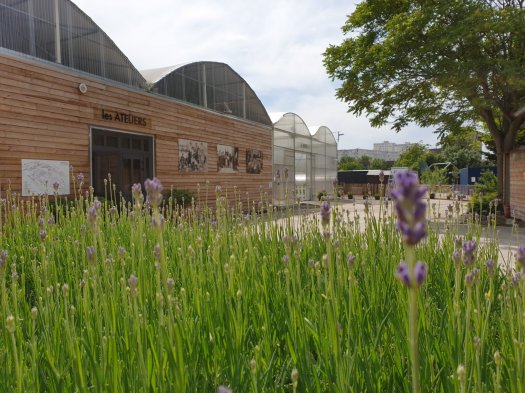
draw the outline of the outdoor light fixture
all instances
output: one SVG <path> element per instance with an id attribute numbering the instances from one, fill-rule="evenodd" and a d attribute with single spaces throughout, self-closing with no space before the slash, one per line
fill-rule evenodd
<path id="1" fill-rule="evenodd" d="M 87 93 L 88 89 L 87 85 L 84 83 L 80 83 L 78 87 L 79 91 L 83 94 Z"/>

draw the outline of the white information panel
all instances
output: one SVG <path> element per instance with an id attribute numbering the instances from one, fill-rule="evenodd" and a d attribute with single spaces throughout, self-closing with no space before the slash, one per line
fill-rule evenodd
<path id="1" fill-rule="evenodd" d="M 69 161 L 39 160 L 21 159 L 22 173 L 22 196 L 40 195 L 42 194 L 53 195 L 55 191 L 54 185 L 58 183 L 58 195 L 66 195 L 70 194 L 70 166 Z"/>

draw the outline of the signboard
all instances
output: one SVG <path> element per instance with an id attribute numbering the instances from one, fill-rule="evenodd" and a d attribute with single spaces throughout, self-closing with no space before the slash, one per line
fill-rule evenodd
<path id="1" fill-rule="evenodd" d="M 21 159 L 22 175 L 22 196 L 40 195 L 42 194 L 53 195 L 56 190 L 59 195 L 70 195 L 70 166 L 69 161 L 39 160 Z"/>
<path id="2" fill-rule="evenodd" d="M 143 127 L 150 127 L 150 120 L 143 116 L 128 112 L 112 110 L 104 108 L 97 111 L 100 111 L 100 119 L 111 122 L 118 123 L 133 125 Z"/>

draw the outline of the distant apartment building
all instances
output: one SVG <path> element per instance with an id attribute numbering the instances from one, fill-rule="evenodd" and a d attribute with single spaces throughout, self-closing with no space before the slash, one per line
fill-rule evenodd
<path id="1" fill-rule="evenodd" d="M 354 158 L 358 158 L 363 156 L 367 156 L 373 159 L 375 158 L 380 159 L 387 161 L 395 161 L 399 158 L 400 154 L 407 150 L 411 143 L 406 143 L 400 144 L 384 141 L 385 142 L 377 143 L 373 143 L 373 149 L 360 149 L 362 148 L 350 149 L 338 150 L 338 157 L 340 158 L 345 156 L 349 156 Z"/>

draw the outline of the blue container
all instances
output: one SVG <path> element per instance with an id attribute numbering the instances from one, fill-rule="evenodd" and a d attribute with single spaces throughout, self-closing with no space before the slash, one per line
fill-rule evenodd
<path id="1" fill-rule="evenodd" d="M 460 170 L 460 185 L 472 185 L 478 182 L 482 172 L 487 171 L 492 171 L 497 177 L 497 167 L 493 166 L 488 167 L 470 167 L 464 168 Z"/>

